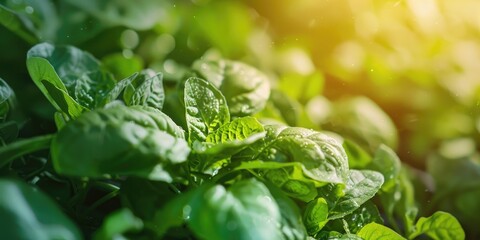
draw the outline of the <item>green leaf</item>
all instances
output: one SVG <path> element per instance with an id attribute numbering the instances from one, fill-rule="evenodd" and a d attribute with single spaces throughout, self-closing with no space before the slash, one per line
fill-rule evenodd
<path id="1" fill-rule="evenodd" d="M 53 200 L 39 190 L 25 184 L 25 183 L 14 180 L 0 179 L 0 192 L 2 192 L 2 196 L 0 199 L 0 220 L 2 223 L 0 226 L 0 231 L 2 234 L 2 238 L 9 239 L 67 239 L 69 240 L 82 239 L 81 233 L 71 220 L 58 207 Z"/>
<path id="2" fill-rule="evenodd" d="M 340 144 L 334 139 L 322 133 L 298 127 L 274 126 L 264 126 L 267 131 L 267 135 L 264 141 L 257 144 L 246 151 L 242 152 L 240 157 L 252 160 L 257 159 L 268 161 L 287 162 L 298 162 L 302 164 L 302 168 L 305 175 L 312 179 L 324 184 L 329 183 L 345 183 L 348 176 L 348 161 L 345 152 Z"/>
<path id="3" fill-rule="evenodd" d="M 149 106 L 157 109 L 162 110 L 165 98 L 165 95 L 163 87 L 163 76 L 161 72 L 157 74 L 153 72 L 149 71 L 143 71 L 132 83 L 134 88 L 126 88 L 124 95 L 124 99 L 127 105 L 138 105 Z"/>
<path id="4" fill-rule="evenodd" d="M 84 114 L 74 121 L 70 122 L 63 128 L 59 132 L 53 140 L 51 150 L 53 164 L 57 172 L 65 175 L 100 178 L 107 174 L 130 175 L 145 177 L 155 180 L 171 181 L 172 177 L 168 167 L 185 161 L 190 151 L 189 147 L 183 137 L 183 130 L 179 127 L 167 116 L 155 109 L 147 107 L 134 107 L 116 106 L 110 108 L 93 111 Z"/>
<path id="5" fill-rule="evenodd" d="M 346 181 L 345 195 L 339 198 L 334 205 L 334 207 L 330 209 L 329 219 L 335 219 L 343 217 L 351 213 L 358 208 L 377 193 L 384 181 L 383 176 L 379 173 L 374 171 L 366 170 L 350 170 L 349 178 L 347 182 Z"/>
<path id="6" fill-rule="evenodd" d="M 4 166 L 11 161 L 17 158 L 26 154 L 32 153 L 44 149 L 48 149 L 52 140 L 53 136 L 51 135 L 47 135 L 41 136 L 16 141 L 5 146 L 0 147 L 0 167 Z"/>
<path id="7" fill-rule="evenodd" d="M 134 214 L 147 222 L 152 220 L 156 212 L 151 209 L 159 209 L 170 200 L 179 195 L 171 189 L 169 184 L 164 182 L 154 181 L 133 177 L 128 177 L 122 184 L 120 191 L 122 206 L 127 206 Z"/>
<path id="8" fill-rule="evenodd" d="M 269 190 L 279 207 L 281 215 L 280 228 L 283 235 L 283 239 L 290 240 L 301 240 L 305 239 L 308 235 L 304 225 L 300 211 L 297 204 L 291 199 L 283 194 L 281 190 L 274 186 L 266 184 Z"/>
<path id="9" fill-rule="evenodd" d="M 33 30 L 27 26 L 31 24 L 31 22 L 28 24 L 24 24 L 25 18 L 20 15 L 19 14 L 3 5 L 0 4 L 0 23 L 5 27 L 16 34 L 29 43 L 32 44 L 38 41 L 36 35 L 31 31 Z"/>
<path id="10" fill-rule="evenodd" d="M 116 83 L 114 87 L 111 89 L 109 91 L 105 96 L 102 101 L 102 105 L 106 105 L 113 102 L 119 97 L 122 92 L 128 88 L 131 84 L 131 83 L 138 75 L 139 74 L 135 73 L 134 74 Z"/>
<path id="11" fill-rule="evenodd" d="M 283 193 L 291 197 L 307 202 L 312 200 L 317 196 L 317 192 L 316 188 L 319 183 L 311 179 L 307 176 L 304 173 L 302 164 L 297 162 L 282 163 L 276 162 L 250 161 L 243 161 L 240 165 L 235 168 L 235 170 L 255 170 L 259 176 L 266 180 L 267 180 L 283 191 Z"/>
<path id="12" fill-rule="evenodd" d="M 185 84 L 185 91 L 184 98 L 186 110 L 186 117 L 189 135 L 189 140 L 191 143 L 197 140 L 201 142 L 205 141 L 209 133 L 216 131 L 219 128 L 230 121 L 230 114 L 224 97 L 221 92 L 208 82 L 199 78 L 192 77 L 187 80 Z"/>
<path id="13" fill-rule="evenodd" d="M 122 79 L 132 75 L 136 72 L 142 71 L 144 65 L 143 61 L 140 57 L 135 55 L 127 59 L 122 53 L 116 53 L 114 54 L 108 55 L 102 59 L 102 66 L 110 72 L 118 79 Z"/>
<path id="14" fill-rule="evenodd" d="M 356 234 L 360 237 L 366 240 L 406 240 L 403 237 L 394 231 L 382 225 L 375 223 L 370 223 L 366 225 Z"/>
<path id="15" fill-rule="evenodd" d="M 377 222 L 375 223 L 383 224 L 383 220 L 375 204 L 371 201 L 367 201 L 367 202 L 357 209 L 350 214 L 340 219 L 331 220 L 328 226 L 330 230 L 334 230 L 342 232 L 347 230 L 351 233 L 356 233 L 364 226 L 372 222 Z"/>
<path id="16" fill-rule="evenodd" d="M 128 209 L 125 208 L 118 210 L 106 217 L 106 218 L 103 222 L 102 226 L 98 229 L 94 235 L 93 240 L 105 240 L 116 239 L 122 237 L 122 234 L 129 231 L 140 230 L 143 228 L 143 224 L 142 220 L 134 216 L 132 212 Z"/>
<path id="17" fill-rule="evenodd" d="M 72 85 L 67 87 L 69 91 L 78 103 L 86 108 L 91 109 L 101 107 L 105 104 L 104 100 L 111 90 L 116 84 L 116 82 L 111 74 L 103 71 L 93 71 L 80 75 Z"/>
<path id="18" fill-rule="evenodd" d="M 14 107 L 15 103 L 15 95 L 13 91 L 7 83 L 1 78 L 0 79 L 0 122 L 4 121 L 7 117 L 10 111 Z"/>
<path id="19" fill-rule="evenodd" d="M 382 187 L 382 191 L 389 191 L 395 184 L 396 180 L 400 174 L 401 164 L 400 160 L 393 150 L 387 146 L 382 144 L 375 153 L 372 161 L 368 168 L 380 172 L 384 176 L 385 182 Z"/>
<path id="20" fill-rule="evenodd" d="M 55 41 L 57 31 L 60 23 L 55 6 L 51 0 L 25 0 L 23 1 L 3 1 L 0 5 L 0 24 L 4 25 L 5 27 L 19 36 L 30 44 L 33 44 L 37 42 L 41 39 L 45 41 Z"/>
<path id="21" fill-rule="evenodd" d="M 62 111 L 68 115 L 69 117 L 74 119 L 80 116 L 83 112 L 87 110 L 79 104 L 65 91 L 60 89 L 47 80 L 41 80 L 42 85 L 43 84 L 44 88 L 55 104 L 54 105 L 58 106 L 58 110 Z"/>
<path id="22" fill-rule="evenodd" d="M 229 142 L 235 140 L 243 140 L 247 138 L 253 134 L 258 133 L 264 132 L 264 128 L 255 118 L 251 117 L 244 117 L 242 118 L 237 118 L 232 121 L 228 123 L 223 125 L 214 132 L 209 134 L 206 139 L 207 142 L 216 143 L 224 143 Z"/>
<path id="23" fill-rule="evenodd" d="M 101 69 L 100 62 L 88 53 L 71 46 L 64 46 L 56 47 L 48 43 L 36 44 L 27 52 L 27 67 L 32 78 L 36 84 L 57 110 L 67 113 L 72 117 L 79 117 L 77 111 L 101 107 L 106 104 L 105 99 L 112 101 L 111 93 L 116 87 L 116 82 L 111 74 Z"/>
<path id="24" fill-rule="evenodd" d="M 414 186 L 409 176 L 408 169 L 405 165 L 402 167 L 398 177 L 395 182 L 395 185 L 387 191 L 380 191 L 379 196 L 387 218 L 388 218 L 390 224 L 395 227 L 396 231 L 400 231 L 400 227 L 397 226 L 397 220 L 401 220 L 403 226 L 405 230 L 405 235 L 409 235 L 413 230 L 415 220 L 417 216 L 418 210 L 416 203 L 415 196 L 415 191 Z"/>
<path id="25" fill-rule="evenodd" d="M 394 149 L 397 147 L 398 141 L 398 135 L 396 127 L 391 119 L 378 105 L 368 98 L 362 97 L 355 97 L 342 100 L 334 103 L 331 108 L 332 112 L 327 120 L 325 120 L 324 128 L 340 134 L 346 138 L 351 139 L 357 143 L 362 147 L 369 150 L 374 151 L 382 144 L 384 144 Z"/>
<path id="26" fill-rule="evenodd" d="M 280 90 L 290 97 L 300 102 L 305 104 L 309 100 L 314 97 L 318 95 L 322 92 L 325 80 L 323 75 L 319 72 L 315 72 L 307 75 L 296 73 L 291 73 L 283 75 L 279 85 Z"/>
<path id="27" fill-rule="evenodd" d="M 91 14 L 102 21 L 104 23 L 113 26 L 123 26 L 134 29 L 141 30 L 146 30 L 152 28 L 164 15 L 166 10 L 169 6 L 167 2 L 152 0 L 141 0 L 133 2 L 127 1 L 103 1 L 87 0 L 83 1 L 67 0 L 67 2 Z"/>
<path id="28" fill-rule="evenodd" d="M 273 89 L 272 88 L 269 101 L 273 104 L 274 108 L 286 123 L 291 126 L 296 126 L 298 125 L 302 109 L 301 110 L 302 106 L 298 102 L 279 90 Z"/>
<path id="29" fill-rule="evenodd" d="M 435 240 L 449 239 L 454 240 L 465 240 L 465 233 L 462 227 L 456 218 L 452 215 L 446 212 L 438 211 L 428 218 L 422 217 L 417 221 L 415 231 L 408 237 L 412 239 L 423 234 L 427 235 L 431 238 Z"/>
<path id="30" fill-rule="evenodd" d="M 328 221 L 328 206 L 327 201 L 323 198 L 318 198 L 308 203 L 304 212 L 304 217 L 305 226 L 309 235 L 313 236 L 319 232 L 324 226 Z"/>
<path id="31" fill-rule="evenodd" d="M 29 50 L 27 54 L 27 64 L 30 59 L 35 58 L 39 58 L 47 60 L 54 69 L 58 76 L 67 88 L 73 85 L 78 78 L 85 74 L 86 74 L 98 71 L 100 67 L 100 62 L 90 54 L 72 46 L 57 46 L 47 43 L 42 43 L 36 45 Z M 56 83 L 53 84 L 60 88 Z"/>
<path id="32" fill-rule="evenodd" d="M 352 234 L 343 234 L 336 232 L 332 231 L 330 232 L 321 232 L 321 233 L 318 239 L 323 240 L 364 240 L 364 239 L 356 235 Z"/>
<path id="33" fill-rule="evenodd" d="M 61 47 L 56 47 L 47 43 L 42 43 L 35 46 L 28 51 L 27 56 L 27 67 L 31 77 L 35 83 L 56 109 L 65 112 L 75 119 L 86 108 L 91 109 L 98 106 L 101 101 L 109 91 L 115 85 L 115 81 L 110 74 L 101 71 L 99 61 L 89 54 L 71 46 Z"/>
<path id="34" fill-rule="evenodd" d="M 244 116 L 251 115 L 258 112 L 264 108 L 270 95 L 270 85 L 268 77 L 258 70 L 246 64 L 239 62 L 227 60 L 197 60 L 193 65 L 193 69 L 220 90 L 225 97 L 231 114 L 234 116 Z"/>
<path id="35" fill-rule="evenodd" d="M 218 239 L 227 239 L 233 236 L 237 239 L 281 239 L 282 234 L 279 228 L 279 223 L 281 219 L 280 209 L 266 186 L 262 183 L 254 179 L 238 181 L 227 188 L 220 185 L 216 185 L 212 187 L 201 187 L 188 194 L 188 199 L 184 195 L 179 198 L 173 200 L 156 215 L 157 222 L 158 226 L 164 224 L 166 218 L 169 223 L 174 223 L 178 226 L 184 220 L 198 238 L 215 240 Z"/>
<path id="36" fill-rule="evenodd" d="M 352 168 L 365 168 L 372 160 L 372 158 L 368 152 L 363 149 L 355 143 L 349 140 L 345 139 L 342 145 L 348 157 L 349 167 Z"/>

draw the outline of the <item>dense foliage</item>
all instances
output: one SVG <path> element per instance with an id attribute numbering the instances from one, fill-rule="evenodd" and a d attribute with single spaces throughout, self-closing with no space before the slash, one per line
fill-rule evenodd
<path id="1" fill-rule="evenodd" d="M 465 154 L 451 156 L 447 150 L 434 152 L 428 162 L 428 172 L 415 169 L 402 162 L 395 151 L 401 143 L 395 122 L 373 101 L 363 95 L 330 101 L 323 96 L 325 77 L 301 48 L 266 46 L 269 36 L 254 19 L 245 3 L 229 1 L 115 1 L 60 1 L 0 0 L 0 34 L 7 68 L 0 69 L 0 212 L 2 236 L 8 239 L 366 239 L 466 239 L 462 224 L 473 238 L 478 232 L 468 220 L 479 218 L 472 215 L 478 190 L 478 164 Z M 422 205 L 422 200 L 429 198 L 424 192 L 433 181 L 437 188 L 431 205 Z M 447 198 L 452 192 L 459 192 L 455 199 Z"/>

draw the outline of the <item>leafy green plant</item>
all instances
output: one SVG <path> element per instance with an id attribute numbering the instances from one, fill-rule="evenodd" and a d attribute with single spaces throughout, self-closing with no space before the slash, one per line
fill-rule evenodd
<path id="1" fill-rule="evenodd" d="M 1 132 L 6 146 L 0 147 L 1 165 L 9 178 L 22 178 L 36 186 L 49 181 L 59 185 L 58 189 L 38 190 L 16 180 L 1 180 L 5 190 L 13 193 L 1 196 L 2 220 L 16 220 L 5 228 L 11 236 L 27 233 L 21 221 L 26 221 L 33 235 L 24 236 L 28 239 L 82 239 L 81 235 L 69 218 L 76 222 L 86 238 L 109 239 L 122 237 L 135 239 L 148 238 L 178 238 L 227 239 L 233 237 L 240 239 L 371 239 L 414 239 L 422 235 L 437 239 L 465 239 L 463 229 L 452 215 L 442 212 L 418 220 L 409 177 L 393 150 L 385 145 L 370 145 L 363 147 L 328 132 L 278 124 L 264 124 L 252 115 L 260 111 L 266 105 L 270 95 L 270 86 L 266 75 L 246 64 L 227 60 L 199 60 L 193 64 L 191 76 L 187 74 L 174 88 L 167 91 L 161 73 L 145 70 L 124 79 L 116 79 L 90 54 L 72 46 L 62 46 L 42 43 L 33 47 L 27 54 L 27 67 L 33 81 L 54 108 L 57 131 L 51 135 L 11 140 L 6 130 Z M 163 106 L 173 96 L 185 112 L 183 117 Z M 40 156 L 42 165 L 29 173 L 23 173 L 16 168 L 26 169 L 33 156 Z M 4 83 L 2 92 L 2 104 L 13 95 Z M 58 201 L 59 207 L 41 191 L 48 191 Z M 108 202 L 113 203 L 113 209 L 99 208 Z M 187 123 L 184 128 L 172 119 L 179 119 Z M 27 199 L 20 205 L 14 205 L 20 198 Z M 370 148 L 377 148 L 371 156 Z M 10 108 L 4 108 L 6 117 Z M 57 229 L 48 225 L 57 223 Z M 35 214 L 28 216 L 26 209 Z"/>
<path id="2" fill-rule="evenodd" d="M 0 216 L 2 235 L 9 239 L 409 239 L 479 239 L 478 221 L 480 129 L 478 67 L 474 64 L 478 58 L 476 12 L 464 9 L 478 9 L 476 1 L 408 1 L 394 4 L 388 1 L 376 1 L 366 4 L 355 1 L 274 1 L 169 0 L 105 1 L 0 0 L 0 76 L 0 191 Z"/>

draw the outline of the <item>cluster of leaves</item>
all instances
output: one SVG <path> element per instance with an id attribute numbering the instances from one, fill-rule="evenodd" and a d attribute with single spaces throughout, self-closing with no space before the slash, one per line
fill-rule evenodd
<path id="1" fill-rule="evenodd" d="M 401 235 L 383 225 L 383 220 L 372 198 L 376 195 L 390 223 L 405 236 L 411 239 L 424 234 L 436 239 L 464 239 L 464 233 L 458 221 L 448 213 L 438 212 L 427 218 L 421 218 L 415 223 L 417 212 L 412 199 L 411 184 L 401 171 L 400 161 L 389 147 L 381 145 L 372 157 L 355 143 L 331 137 L 328 133 L 297 127 L 263 124 L 250 115 L 257 113 L 266 105 L 270 94 L 270 84 L 268 78 L 258 70 L 241 62 L 222 60 L 204 60 L 194 63 L 192 72 L 178 82 L 172 94 L 165 92 L 161 74 L 148 69 L 118 81 L 90 54 L 71 46 L 55 46 L 44 42 L 33 47 L 27 54 L 27 68 L 34 82 L 56 110 L 54 119 L 59 132 L 51 135 L 13 141 L 0 149 L 1 164 L 11 171 L 19 157 L 43 149 L 50 150 L 42 171 L 52 179 L 72 186 L 73 194 L 67 193 L 57 201 L 76 222 L 88 221 L 99 206 L 115 199 L 120 202 L 118 207 L 106 213 L 100 226 L 91 223 L 90 227 L 80 224 L 81 230 L 97 239 L 108 239 L 120 236 L 139 238 L 146 237 L 223 239 L 233 236 L 243 239 L 304 239 L 308 236 L 323 239 L 404 239 Z M 46 194 L 17 180 L 3 179 L 1 186 L 4 192 L 13 192 L 3 196 L 1 207 L 8 214 L 1 217 L 6 221 L 2 228 L 9 238 L 42 238 L 81 239 L 80 230 Z M 184 114 L 185 129 L 178 125 L 167 113 L 161 111 L 170 96 L 182 96 L 175 107 L 184 109 Z M 8 85 L 2 81 L 2 108 L 7 116 L 14 95 Z M 105 194 L 86 207 L 86 197 L 93 186 L 103 186 Z M 8 142 L 10 121 L 2 124 L 2 139 Z M 396 225 L 400 217 L 402 226 Z"/>
<path id="2" fill-rule="evenodd" d="M 332 102 L 320 95 L 324 81 L 323 74 L 316 70 L 305 52 L 297 48 L 275 49 L 268 53 L 270 39 L 253 26 L 249 10 L 237 2 L 213 1 L 193 7 L 186 1 L 175 2 L 150 0 L 136 1 L 60 1 L 0 0 L 0 23 L 11 32 L 1 29 L 3 45 L 14 45 L 17 41 L 9 37 L 12 32 L 33 46 L 27 53 L 28 76 L 10 74 L 18 65 L 6 72 L 6 81 L 0 79 L 0 187 L 5 194 L 0 199 L 2 231 L 7 239 L 115 239 L 120 238 L 143 239 L 161 238 L 170 239 L 227 239 L 232 237 L 244 239 L 413 239 L 427 236 L 433 239 L 464 239 L 465 235 L 458 221 L 448 213 L 436 210 L 438 206 L 455 214 L 458 207 L 470 214 L 467 219 L 474 223 L 478 184 L 478 165 L 465 155 L 460 156 L 436 155 L 429 160 L 429 170 L 440 190 L 429 210 L 418 204 L 414 172 L 400 161 L 393 150 L 398 146 L 398 133 L 390 118 L 372 101 L 361 96 Z M 27 121 L 19 115 L 28 108 L 42 119 L 53 120 L 52 130 L 46 135 L 32 134 L 30 128 L 42 128 L 45 122 Z M 5 55 L 21 59 L 23 67 L 25 52 L 6 50 Z M 31 100 L 32 86 L 44 96 Z M 111 53 L 114 45 L 121 45 L 123 54 Z M 211 45 L 221 52 L 211 51 L 200 57 Z M 437 163 L 441 158 L 461 158 L 461 163 L 448 159 Z M 222 56 L 233 58 L 243 57 L 243 61 L 226 60 Z M 452 142 L 446 149 L 453 148 L 461 143 Z M 456 170 L 445 176 L 445 170 Z M 467 178 L 469 183 L 457 186 Z M 464 167 L 472 170 L 464 175 Z M 456 198 L 447 198 L 453 191 Z"/>

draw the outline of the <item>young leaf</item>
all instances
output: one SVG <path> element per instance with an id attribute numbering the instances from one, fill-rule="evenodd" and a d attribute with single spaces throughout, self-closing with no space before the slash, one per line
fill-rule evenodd
<path id="1" fill-rule="evenodd" d="M 0 199 L 0 220 L 3 224 L 0 224 L 0 230 L 3 239 L 61 239 L 78 240 L 82 239 L 81 233 L 75 225 L 59 208 L 53 200 L 39 190 L 25 184 L 25 183 L 14 180 L 0 179 L 0 192 L 2 192 L 2 196 Z"/>
<path id="2" fill-rule="evenodd" d="M 33 44 L 37 42 L 37 36 L 33 33 L 31 28 L 28 27 L 28 25 L 34 25 L 29 20 L 29 24 L 25 24 L 25 19 L 20 15 L 14 11 L 1 4 L 0 5 L 0 23 L 5 27 L 19 36 L 27 42 Z"/>
<path id="3" fill-rule="evenodd" d="M 193 65 L 193 69 L 197 71 L 200 75 L 211 83 L 223 93 L 228 104 L 232 116 L 244 116 L 251 115 L 263 109 L 270 95 L 270 85 L 268 77 L 258 70 L 246 64 L 239 62 L 227 60 L 197 60 Z"/>
<path id="4" fill-rule="evenodd" d="M 62 111 L 68 115 L 69 117 L 74 119 L 80 116 L 85 110 L 85 108 L 83 107 L 74 100 L 68 93 L 63 90 L 60 89 L 50 82 L 46 80 L 42 80 L 41 82 L 49 96 L 52 98 L 56 105 L 59 109 L 58 110 Z"/>
<path id="5" fill-rule="evenodd" d="M 251 117 L 244 117 L 242 118 L 237 118 L 232 121 L 228 123 L 223 125 L 214 132 L 209 134 L 206 139 L 207 142 L 216 143 L 224 143 L 236 140 L 243 140 L 256 133 L 260 133 L 265 131 L 262 125 L 255 118 Z"/>
<path id="6" fill-rule="evenodd" d="M 150 0 L 143 0 L 135 2 L 125 1 L 127 2 L 121 1 L 107 2 L 91 0 L 78 1 L 72 0 L 65 1 L 75 6 L 92 15 L 96 18 L 101 19 L 103 23 L 113 26 L 123 26 L 138 30 L 146 30 L 152 28 L 158 21 L 169 6 L 169 5 L 162 1 Z"/>
<path id="7" fill-rule="evenodd" d="M 339 219 L 331 220 L 328 225 L 329 230 L 346 231 L 347 227 L 350 233 L 356 233 L 364 226 L 372 222 L 377 222 L 375 223 L 383 224 L 383 220 L 375 204 L 371 201 L 367 201 L 367 202 L 350 214 L 344 217 Z"/>
<path id="8" fill-rule="evenodd" d="M 75 82 L 80 77 L 84 74 L 94 72 L 100 70 L 100 62 L 90 54 L 72 46 L 65 46 L 57 47 L 48 43 L 42 43 L 36 45 L 29 50 L 27 54 L 27 66 L 29 60 L 33 58 L 38 58 L 45 59 L 51 65 L 58 76 L 63 82 L 65 86 L 69 86 Z M 32 73 L 29 66 L 30 75 Z M 47 69 L 39 69 L 44 71 Z M 39 72 L 38 70 L 33 73 Z"/>
<path id="9" fill-rule="evenodd" d="M 111 90 L 115 87 L 116 83 L 111 74 L 107 72 L 101 71 L 93 71 L 80 75 L 74 83 L 71 83 L 75 85 L 69 88 L 73 89 L 69 92 L 73 92 L 73 96 L 78 103 L 86 108 L 91 109 L 101 107 L 105 104 L 104 100 Z"/>
<path id="10" fill-rule="evenodd" d="M 69 46 L 61 47 L 56 47 L 48 43 L 36 44 L 27 52 L 27 65 L 30 75 L 35 83 L 56 109 L 67 113 L 74 118 L 79 116 L 73 109 L 92 109 L 101 106 L 106 102 L 102 101 L 109 95 L 110 90 L 114 88 L 116 82 L 111 74 L 103 71 L 100 67 L 100 62 L 91 55 L 74 47 Z M 65 112 L 66 104 L 67 103 L 69 112 Z"/>
<path id="11" fill-rule="evenodd" d="M 450 239 L 453 240 L 465 240 L 465 233 L 457 219 L 452 215 L 446 212 L 438 211 L 428 218 L 422 217 L 417 221 L 415 231 L 408 237 L 412 239 L 423 234 L 427 235 L 434 240 Z"/>
<path id="12" fill-rule="evenodd" d="M 132 212 L 129 209 L 125 208 L 116 211 L 108 216 L 106 218 L 103 222 L 102 226 L 98 229 L 94 235 L 93 240 L 101 240 L 114 239 L 118 238 L 124 233 L 130 231 L 140 230 L 143 226 L 142 220 L 134 216 Z"/>
<path id="13" fill-rule="evenodd" d="M 132 92 L 131 88 L 127 88 L 124 94 L 124 98 L 128 106 L 129 105 L 138 105 L 149 106 L 157 109 L 162 110 L 165 98 L 164 90 L 162 81 L 163 77 L 162 73 L 155 74 L 141 73 L 133 82 L 135 89 Z"/>
<path id="14" fill-rule="evenodd" d="M 372 158 L 368 152 L 363 149 L 355 143 L 349 140 L 345 139 L 342 145 L 348 157 L 349 167 L 352 168 L 360 168 L 362 169 L 366 167 L 372 160 Z"/>
<path id="15" fill-rule="evenodd" d="M 371 240 L 407 240 L 391 229 L 382 225 L 375 223 L 370 223 L 366 225 L 356 234 L 360 237 L 364 239 Z"/>
<path id="16" fill-rule="evenodd" d="M 362 147 L 374 151 L 383 143 L 394 149 L 397 147 L 398 141 L 398 134 L 395 125 L 391 119 L 378 105 L 368 98 L 362 97 L 357 97 L 353 98 L 345 99 L 334 103 L 332 107 L 332 112 L 323 126 L 326 129 L 340 134 L 346 138 L 352 139 Z"/>
<path id="17" fill-rule="evenodd" d="M 291 197 L 307 202 L 312 201 L 317 195 L 317 190 L 316 188 L 319 183 L 311 179 L 305 175 L 302 164 L 297 162 L 280 163 L 278 162 L 249 161 L 243 161 L 235 170 L 255 170 L 259 176 L 268 181 L 283 191 L 283 193 Z"/>
<path id="18" fill-rule="evenodd" d="M 230 120 L 230 114 L 224 97 L 221 92 L 210 83 L 199 78 L 192 77 L 186 80 L 184 98 L 186 110 L 186 117 L 189 134 L 189 140 L 191 143 L 197 140 L 201 142 L 205 141 L 209 133 L 216 131 L 219 127 L 229 122 Z"/>
<path id="19" fill-rule="evenodd" d="M 20 2 L 12 1 L 1 1 L 0 8 L 0 24 L 4 25 L 5 27 L 19 36 L 30 44 L 35 44 L 40 38 L 44 41 L 54 41 L 60 23 L 56 11 L 56 7 L 51 0 L 24 0 Z"/>
<path id="20" fill-rule="evenodd" d="M 289 240 L 296 240 L 305 239 L 308 235 L 303 222 L 302 217 L 298 208 L 297 204 L 291 199 L 283 194 L 281 190 L 274 186 L 266 184 L 269 190 L 279 207 L 281 215 L 280 228 L 283 235 L 284 239 Z"/>
<path id="21" fill-rule="evenodd" d="M 41 91 L 50 102 L 57 110 L 65 113 L 69 115 L 69 117 L 75 118 L 80 115 L 84 108 L 78 103 L 68 94 L 65 86 L 56 73 L 52 65 L 46 60 L 41 58 L 36 57 L 32 57 L 27 59 L 27 65 L 30 75 L 34 82 Z"/>
<path id="22" fill-rule="evenodd" d="M 339 198 L 334 205 L 334 207 L 330 210 L 329 219 L 335 219 L 343 217 L 351 213 L 376 194 L 382 185 L 384 181 L 383 176 L 379 173 L 374 171 L 366 170 L 350 170 L 349 178 L 347 182 L 346 181 L 345 195 Z"/>
<path id="23" fill-rule="evenodd" d="M 12 108 L 14 107 L 15 102 L 15 95 L 13 91 L 7 83 L 1 78 L 0 79 L 0 122 L 4 121 Z"/>
<path id="24" fill-rule="evenodd" d="M 107 174 L 132 175 L 149 178 L 155 180 L 172 181 L 172 176 L 168 168 L 172 165 L 185 162 L 190 150 L 183 136 L 182 130 L 174 124 L 172 120 L 155 109 L 144 107 L 133 107 L 117 106 L 85 113 L 62 128 L 53 140 L 51 150 L 53 164 L 57 172 L 67 175 L 100 178 Z"/>
<path id="25" fill-rule="evenodd" d="M 240 154 L 245 158 L 285 162 L 297 162 L 301 163 L 305 175 L 312 179 L 324 184 L 329 183 L 345 183 L 348 176 L 348 161 L 345 152 L 340 144 L 332 138 L 322 133 L 298 127 L 272 126 L 265 126 L 267 133 L 265 140 Z"/>
<path id="26" fill-rule="evenodd" d="M 394 186 L 400 172 L 401 164 L 400 160 L 393 150 L 387 146 L 382 144 L 377 150 L 371 163 L 368 168 L 380 172 L 384 176 L 385 182 L 382 188 L 383 191 L 387 191 Z"/>
<path id="27" fill-rule="evenodd" d="M 324 226 L 328 221 L 328 204 L 324 198 L 317 198 L 307 204 L 304 214 L 304 218 L 305 226 L 309 235 L 313 236 L 319 232 Z"/>
<path id="28" fill-rule="evenodd" d="M 162 225 L 167 218 L 167 225 L 173 226 L 181 224 L 182 219 L 186 221 L 187 225 L 194 233 L 198 238 L 215 240 L 218 239 L 227 239 L 233 236 L 238 239 L 281 239 L 282 234 L 279 228 L 281 217 L 280 210 L 268 189 L 264 184 L 254 179 L 244 180 L 235 183 L 228 188 L 218 185 L 211 187 L 202 187 L 195 190 L 172 201 L 163 208 L 156 216 L 157 224 Z M 164 227 L 160 225 L 160 233 L 164 232 Z"/>

